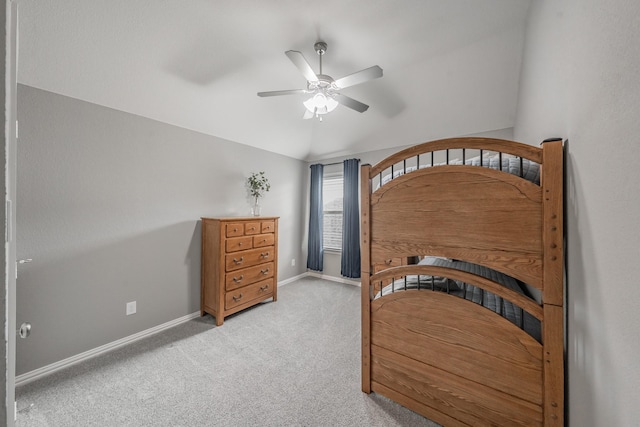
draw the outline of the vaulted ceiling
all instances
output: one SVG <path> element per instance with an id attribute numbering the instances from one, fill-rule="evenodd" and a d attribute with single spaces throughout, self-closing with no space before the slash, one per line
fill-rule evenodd
<path id="1" fill-rule="evenodd" d="M 144 0 L 24 0 L 19 3 L 19 83 L 72 97 L 304 160 L 315 160 L 371 150 L 409 145 L 436 138 L 469 134 L 513 127 L 516 106 L 526 18 L 530 0 Z M 342 106 L 320 120 L 303 120 L 303 98 L 299 95 L 259 98 L 256 92 L 306 88 L 306 80 L 283 52 L 290 50 L 300 50 L 317 73 L 319 59 L 312 46 L 321 39 L 329 46 L 323 58 L 323 73 L 338 78 L 377 64 L 384 70 L 384 77 L 342 90 L 344 94 L 371 106 L 362 114 Z"/>

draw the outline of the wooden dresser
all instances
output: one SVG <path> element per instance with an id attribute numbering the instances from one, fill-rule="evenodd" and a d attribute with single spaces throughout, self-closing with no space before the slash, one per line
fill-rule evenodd
<path id="1" fill-rule="evenodd" d="M 201 315 L 208 313 L 215 317 L 217 326 L 222 325 L 225 317 L 270 298 L 277 301 L 277 279 L 278 217 L 251 217 L 245 218 L 202 218 L 201 298 Z"/>

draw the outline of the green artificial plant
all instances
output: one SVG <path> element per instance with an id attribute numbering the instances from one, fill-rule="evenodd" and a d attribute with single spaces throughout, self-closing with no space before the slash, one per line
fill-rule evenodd
<path id="1" fill-rule="evenodd" d="M 266 172 L 262 171 L 258 173 L 252 173 L 250 177 L 247 180 L 248 187 L 251 195 L 252 196 L 257 199 L 263 196 L 266 191 L 267 193 L 270 189 L 270 184 L 268 179 L 265 175 Z"/>

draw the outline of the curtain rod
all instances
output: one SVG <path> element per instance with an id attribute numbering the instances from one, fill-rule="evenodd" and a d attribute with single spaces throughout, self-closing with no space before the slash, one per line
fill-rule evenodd
<path id="1" fill-rule="evenodd" d="M 343 164 L 343 161 L 339 161 L 341 162 L 335 162 L 326 164 L 318 163 L 321 164 L 324 166 L 329 166 L 334 165 Z M 359 159 L 355 159 L 359 162 L 362 160 Z"/>

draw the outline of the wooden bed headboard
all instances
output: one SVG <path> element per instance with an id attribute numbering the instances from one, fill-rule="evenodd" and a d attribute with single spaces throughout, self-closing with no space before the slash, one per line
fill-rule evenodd
<path id="1" fill-rule="evenodd" d="M 368 165 L 362 165 L 363 237 L 370 239 L 370 252 L 366 253 L 368 263 L 363 263 L 363 273 L 373 273 L 372 265 L 389 258 L 430 255 L 462 260 L 486 266 L 516 278 L 542 291 L 547 302 L 557 300 L 557 296 L 544 291 L 545 279 L 562 280 L 562 265 L 552 268 L 562 256 L 562 165 L 553 164 L 563 158 L 556 153 L 563 148 L 560 141 L 546 143 L 540 148 L 511 141 L 487 138 L 455 138 L 424 143 L 399 152 L 372 167 Z M 463 150 L 476 149 L 481 158 L 488 152 L 514 156 L 540 164 L 540 185 L 503 171 L 482 167 L 459 165 L 438 165 L 434 167 L 420 167 L 420 157 L 425 158 L 436 152 L 449 152 Z M 384 183 L 384 172 L 413 158 L 415 166 L 409 173 L 400 169 L 401 174 Z M 373 182 L 377 177 L 379 187 L 374 192 Z"/>

